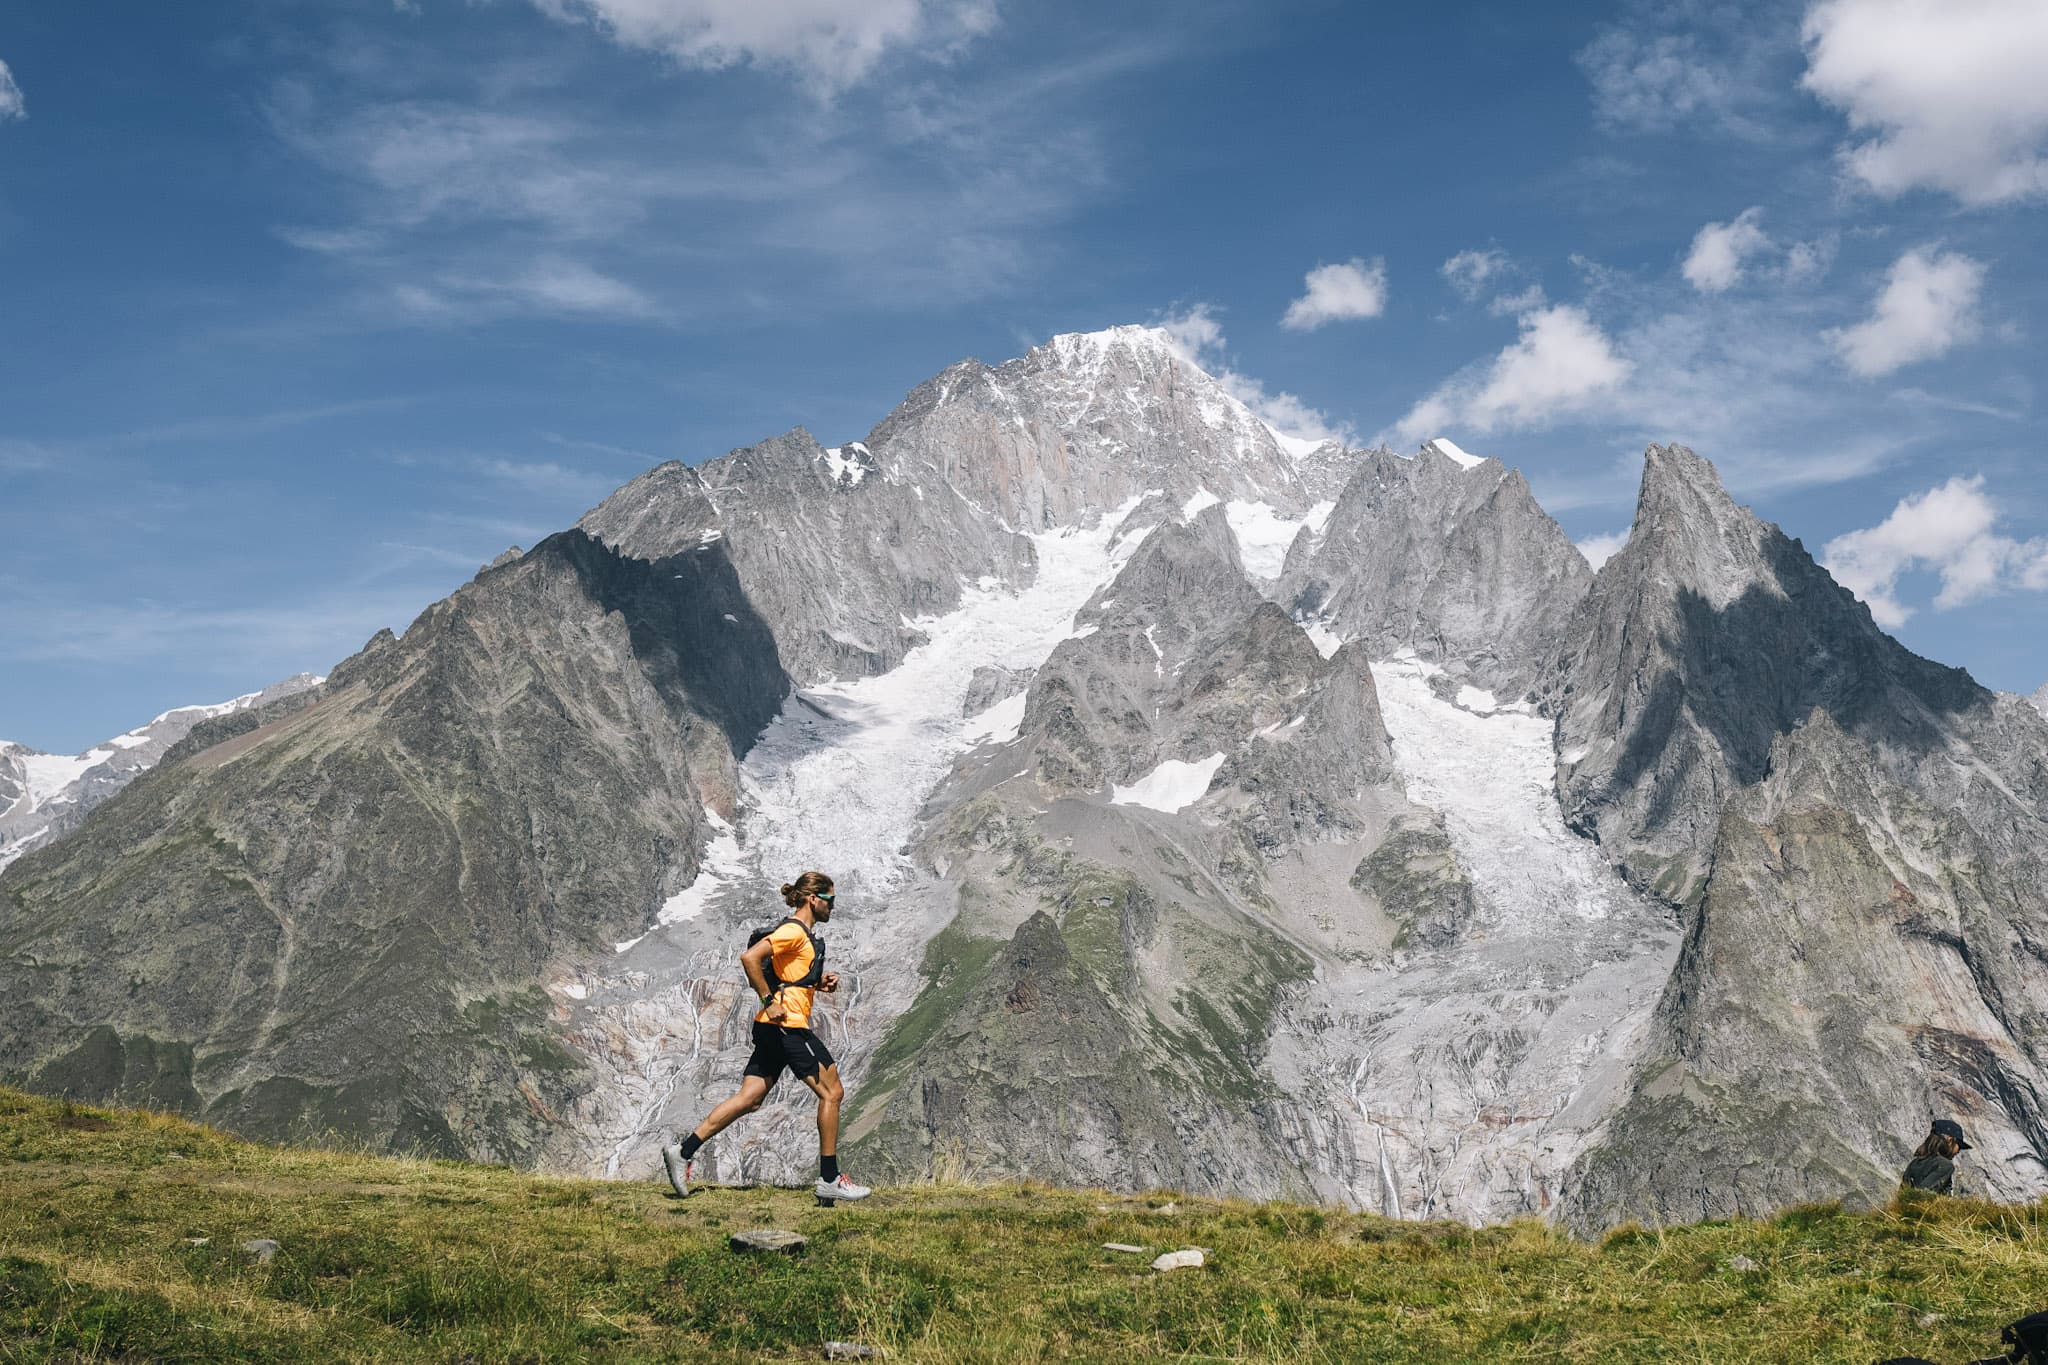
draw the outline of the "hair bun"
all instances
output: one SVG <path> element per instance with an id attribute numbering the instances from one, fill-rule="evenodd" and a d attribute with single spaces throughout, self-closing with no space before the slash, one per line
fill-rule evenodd
<path id="1" fill-rule="evenodd" d="M 785 884 L 780 887 L 780 894 L 787 898 L 795 889 L 792 884 Z"/>

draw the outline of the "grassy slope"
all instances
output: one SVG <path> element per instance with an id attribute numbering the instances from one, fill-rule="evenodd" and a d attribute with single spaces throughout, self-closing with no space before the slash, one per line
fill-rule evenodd
<path id="1" fill-rule="evenodd" d="M 654 1186 L 539 1179 L 505 1169 L 262 1147 L 159 1115 L 79 1109 L 0 1090 L 0 1359 L 816 1359 L 827 1337 L 887 1345 L 896 1361 L 1103 1359 L 1693 1361 L 1860 1360 L 1909 1351 L 1952 1360 L 1990 1353 L 1998 1325 L 2048 1302 L 2048 1205 L 2020 1210 L 1921 1198 L 1867 1217 L 1806 1209 L 1778 1219 L 1618 1234 L 1590 1247 L 1531 1223 L 1476 1232 L 1293 1207 L 1125 1197 L 1017 1186 L 904 1188 L 828 1212 L 800 1191 L 711 1189 L 679 1204 Z M 730 1231 L 771 1224 L 805 1231 L 812 1243 L 802 1259 L 739 1257 L 725 1248 Z M 1157 1275 L 1141 1259 L 1100 1250 L 1103 1241 L 1212 1249 L 1208 1268 Z M 276 1238 L 283 1251 L 266 1267 L 236 1249 L 251 1237 Z"/>

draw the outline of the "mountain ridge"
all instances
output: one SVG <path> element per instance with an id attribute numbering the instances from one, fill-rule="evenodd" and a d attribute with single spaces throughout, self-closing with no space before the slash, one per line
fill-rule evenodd
<path id="1" fill-rule="evenodd" d="M 1874 1198 L 1931 1104 L 1947 1105 L 1998 1150 L 2006 1198 L 2047 1189 L 2048 955 L 2048 720 L 1893 642 L 1795 541 L 1733 502 L 1710 463 L 1681 446 L 1650 446 L 1629 543 L 1596 573 L 1511 469 L 1439 437 L 1411 458 L 1280 439 L 1157 328 L 1065 335 L 997 367 L 964 360 L 918 386 L 862 440 L 827 448 L 801 427 L 704 463 L 656 465 L 531 551 L 502 558 L 399 635 L 383 631 L 312 692 L 206 723 L 72 833 L 0 874 L 0 1081 L 160 1101 L 259 1132 L 320 1130 L 575 1171 L 649 1175 L 663 1138 L 730 1090 L 753 1010 L 731 967 L 733 945 L 798 867 L 827 869 L 842 893 L 828 953 L 848 985 L 815 1018 L 851 1082 L 849 1158 L 908 1179 L 966 1153 L 1019 1176 L 1324 1200 L 1411 1218 L 1549 1216 L 1589 1230 L 1629 1218 L 1752 1213 L 1783 1199 Z M 701 1157 L 718 1179 L 791 1179 L 807 1164 L 809 1106 L 781 1092 Z M 1812 944 L 1841 967 L 1773 975 L 1754 956 Z M 1772 1151 L 1769 1179 L 1716 1156 Z"/>

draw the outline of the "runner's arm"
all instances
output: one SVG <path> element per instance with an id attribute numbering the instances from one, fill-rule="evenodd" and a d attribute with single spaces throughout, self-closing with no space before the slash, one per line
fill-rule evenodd
<path id="1" fill-rule="evenodd" d="M 740 960 L 743 971 L 756 994 L 765 1000 L 771 993 L 767 971 L 768 964 L 773 948 L 770 939 L 764 938 L 741 953 Z"/>

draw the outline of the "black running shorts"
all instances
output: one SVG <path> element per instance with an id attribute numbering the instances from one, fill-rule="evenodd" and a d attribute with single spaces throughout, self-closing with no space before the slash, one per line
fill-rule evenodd
<path id="1" fill-rule="evenodd" d="M 823 1042 L 809 1028 L 793 1028 L 757 1021 L 753 1025 L 753 1051 L 744 1069 L 744 1074 L 761 1077 L 772 1085 L 786 1068 L 801 1080 L 817 1075 L 821 1068 L 834 1066 L 834 1060 Z"/>

